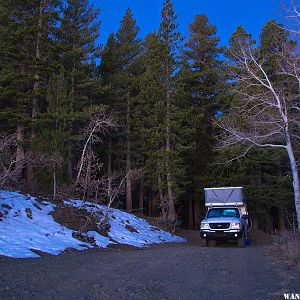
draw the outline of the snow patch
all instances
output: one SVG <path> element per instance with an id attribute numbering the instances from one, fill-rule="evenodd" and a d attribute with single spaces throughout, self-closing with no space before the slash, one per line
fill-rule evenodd
<path id="1" fill-rule="evenodd" d="M 150 225 L 145 219 L 139 218 L 134 215 L 127 213 L 117 209 L 109 208 L 103 205 L 93 204 L 89 202 L 84 202 L 83 204 L 81 200 L 69 200 L 64 202 L 75 207 L 80 207 L 90 212 L 97 212 L 101 211 L 103 215 L 108 211 L 109 220 L 110 228 L 108 235 L 112 240 L 120 244 L 124 244 L 133 246 L 138 247 L 144 247 L 153 244 L 158 244 L 168 242 L 172 242 L 177 243 L 186 242 L 185 238 L 178 237 Z M 131 230 L 127 227 L 131 227 L 136 230 Z"/>
<path id="2" fill-rule="evenodd" d="M 39 257 L 39 255 L 30 250 L 32 249 L 55 255 L 59 254 L 68 248 L 73 248 L 78 250 L 82 250 L 91 247 L 89 244 L 80 241 L 72 237 L 73 231 L 55 222 L 53 218 L 49 213 L 53 211 L 55 206 L 45 201 L 41 206 L 34 197 L 27 196 L 14 192 L 0 191 L 0 212 L 5 216 L 0 223 L 0 254 L 6 256 L 18 258 Z M 27 215 L 30 208 L 31 214 L 31 219 Z"/>
<path id="3" fill-rule="evenodd" d="M 0 255 L 18 258 L 40 257 L 33 250 L 45 252 L 50 254 L 57 255 L 69 248 L 80 250 L 84 250 L 95 246 L 88 243 L 83 242 L 73 237 L 73 233 L 78 233 L 56 222 L 50 214 L 55 209 L 55 205 L 45 200 L 40 202 L 34 197 L 23 195 L 19 193 L 0 190 Z M 112 244 L 116 243 L 129 245 L 137 247 L 144 247 L 153 244 L 168 242 L 186 242 L 186 240 L 159 229 L 152 226 L 145 220 L 128 213 L 101 205 L 97 205 L 89 202 L 83 202 L 80 200 L 67 200 L 64 204 L 83 208 L 89 212 L 92 212 L 100 217 L 107 213 L 108 215 L 110 228 L 108 232 L 108 237 L 102 235 L 95 231 L 87 231 L 86 236 L 94 238 L 96 245 L 101 248 L 105 248 Z"/>
<path id="4" fill-rule="evenodd" d="M 89 231 L 87 234 L 88 237 L 91 237 L 95 239 L 95 242 L 98 247 L 103 248 L 107 248 L 109 244 L 111 244 L 113 243 L 109 238 L 105 237 L 94 231 Z"/>

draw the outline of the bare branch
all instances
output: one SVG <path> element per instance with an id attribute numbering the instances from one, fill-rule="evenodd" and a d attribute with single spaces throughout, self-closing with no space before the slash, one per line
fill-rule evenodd
<path id="1" fill-rule="evenodd" d="M 84 145 L 82 152 L 75 184 L 76 186 L 78 182 L 81 175 L 82 170 L 84 162 L 86 158 L 86 154 L 88 145 L 91 144 L 101 141 L 99 135 L 104 135 L 108 134 L 109 130 L 113 130 L 113 129 L 117 128 L 117 123 L 113 114 L 107 114 L 103 112 L 99 112 L 91 116 L 91 119 L 89 124 L 84 131 L 85 144 Z"/>
<path id="2" fill-rule="evenodd" d="M 299 69 L 300 61 L 292 46 L 288 42 L 279 44 L 278 59 L 279 67 L 272 73 L 265 68 L 267 60 L 259 50 L 254 48 L 253 44 L 244 40 L 237 40 L 237 46 L 230 55 L 234 58 L 234 65 L 232 65 L 230 70 L 235 81 L 234 92 L 236 96 L 237 105 L 233 105 L 232 109 L 230 113 L 219 118 L 216 122 L 216 124 L 220 130 L 218 150 L 223 149 L 244 151 L 237 157 L 228 161 L 229 162 L 244 157 L 252 147 L 280 149 L 284 149 L 289 157 L 290 165 L 293 178 L 294 193 L 298 222 L 300 225 L 300 200 L 299 167 L 294 155 L 294 143 L 299 143 L 298 134 L 299 130 L 300 118 L 299 112 L 300 110 L 300 74 Z M 293 12 L 299 18 L 299 11 L 292 1 Z M 298 83 L 298 93 L 295 91 Z"/>

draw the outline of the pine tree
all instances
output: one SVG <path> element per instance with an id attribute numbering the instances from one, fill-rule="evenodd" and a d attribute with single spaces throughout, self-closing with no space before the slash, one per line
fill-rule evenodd
<path id="1" fill-rule="evenodd" d="M 105 46 L 101 54 L 101 62 L 98 69 L 99 74 L 101 83 L 105 88 L 103 98 L 104 101 L 107 101 L 106 104 L 111 106 L 114 104 L 112 101 L 114 90 L 113 85 L 117 82 L 114 78 L 118 73 L 120 62 L 119 63 L 118 49 L 115 34 L 111 33 L 108 38 Z M 110 98 L 107 100 L 105 99 Z"/>
<path id="2" fill-rule="evenodd" d="M 61 7 L 61 1 L 53 0 L 55 1 L 38 0 L 40 1 L 33 1 L 36 2 L 38 13 L 37 12 L 34 43 L 35 46 L 34 51 L 34 59 L 35 65 L 34 72 L 33 95 L 31 113 L 33 124 L 31 130 L 30 144 L 32 144 L 35 137 L 37 129 L 34 123 L 38 113 L 40 113 L 42 108 L 45 104 L 46 100 L 46 96 L 45 83 L 49 80 L 49 76 L 55 67 L 55 63 L 57 60 L 57 54 L 55 53 L 58 49 L 56 40 L 55 40 L 57 33 L 57 24 L 59 20 L 59 14 Z M 27 174 L 26 179 L 29 186 L 33 184 L 34 169 L 32 163 L 27 163 Z"/>
<path id="3" fill-rule="evenodd" d="M 199 169 L 204 176 L 206 166 L 211 159 L 214 142 L 213 121 L 216 113 L 221 107 L 224 90 L 225 77 L 222 68 L 222 63 L 219 58 L 222 53 L 222 48 L 218 48 L 219 38 L 216 36 L 217 30 L 215 26 L 210 24 L 206 16 L 202 15 L 197 15 L 192 23 L 189 27 L 189 38 L 185 45 L 186 49 L 184 52 L 185 59 L 189 62 L 190 68 L 185 77 L 191 93 L 193 97 L 193 104 L 197 112 L 196 137 L 197 148 L 196 151 L 196 157 L 195 172 L 199 174 Z"/>
<path id="4" fill-rule="evenodd" d="M 68 149 L 67 144 L 69 135 L 68 131 L 70 120 L 69 99 L 67 94 L 68 88 L 68 83 L 66 79 L 63 67 L 62 66 L 59 73 L 53 75 L 49 82 L 47 90 L 47 111 L 44 116 L 47 119 L 46 128 L 45 130 L 41 130 L 41 135 L 48 136 L 47 142 L 43 150 L 44 153 L 51 154 L 51 152 L 55 152 L 65 159 L 68 154 Z M 65 178 L 62 178 L 62 182 L 66 183 Z M 65 171 L 63 174 L 67 175 Z"/>
<path id="5" fill-rule="evenodd" d="M 172 133 L 172 126 L 171 122 L 172 110 L 172 105 L 175 87 L 174 74 L 178 66 L 178 57 L 180 49 L 180 45 L 182 40 L 181 35 L 176 31 L 178 26 L 176 23 L 176 17 L 173 6 L 170 0 L 166 0 L 163 4 L 163 7 L 161 17 L 162 18 L 159 30 L 159 37 L 164 49 L 163 50 L 163 70 L 162 77 L 165 106 L 165 113 L 164 117 L 165 121 L 165 144 L 164 163 L 166 175 L 167 189 L 167 219 L 172 222 L 176 219 L 174 186 L 174 171 L 172 165 L 172 143 L 171 139 Z"/>
<path id="6" fill-rule="evenodd" d="M 89 102 L 90 90 L 93 86 L 94 82 L 90 78 L 92 71 L 92 63 L 100 56 L 100 47 L 95 43 L 99 35 L 100 23 L 98 19 L 99 14 L 99 10 L 90 5 L 88 0 L 68 0 L 64 9 L 60 29 L 59 27 L 60 35 L 59 35 L 62 51 L 62 64 L 64 68 L 66 77 L 70 87 L 69 95 L 70 99 L 70 111 L 75 112 L 84 108 Z"/>
<path id="7" fill-rule="evenodd" d="M 23 147 L 25 138 L 29 138 L 29 136 L 25 136 L 25 131 L 36 122 L 37 112 L 42 109 L 45 104 L 46 93 L 44 87 L 49 77 L 49 69 L 53 69 L 56 55 L 54 50 L 55 44 L 56 26 L 59 16 L 59 10 L 61 1 L 57 0 L 45 1 L 35 1 L 31 0 L 21 1 L 13 0 L 15 1 L 0 1 L 0 8 L 1 14 L 0 31 L 1 75 L 0 82 L 1 95 L 0 101 L 3 102 L 2 118 L 12 126 L 16 126 L 17 138 L 18 144 L 15 167 L 21 171 L 26 149 Z"/>
<path id="8" fill-rule="evenodd" d="M 208 18 L 204 15 L 196 15 L 193 23 L 190 24 L 188 31 L 189 37 L 185 44 L 185 49 L 183 53 L 185 64 L 185 68 L 181 77 L 190 98 L 190 104 L 193 109 L 194 121 L 192 125 L 194 129 L 194 135 L 195 146 L 189 154 L 189 159 L 186 160 L 189 166 L 188 171 L 188 176 L 192 182 L 188 187 L 187 196 L 189 200 L 188 206 L 194 208 L 188 210 L 191 212 L 199 213 L 199 198 L 201 198 L 202 192 L 199 188 L 207 175 L 207 170 L 210 162 L 214 160 L 213 148 L 215 143 L 213 122 L 218 111 L 220 111 L 224 101 L 224 84 L 226 79 L 222 70 L 223 64 L 220 59 L 223 49 L 218 47 L 219 37 L 216 36 L 217 30 L 215 26 L 210 24 Z M 197 215 L 192 216 L 190 212 L 189 220 L 189 224 L 196 228 L 199 224 Z"/>
<path id="9" fill-rule="evenodd" d="M 142 72 L 138 78 L 139 92 L 134 110 L 135 130 L 135 147 L 140 159 L 140 164 L 144 171 L 144 180 L 145 184 L 152 193 L 151 205 L 159 203 L 161 207 L 163 216 L 166 217 L 166 211 L 164 203 L 164 196 L 166 187 L 165 183 L 164 152 L 165 129 L 164 120 L 164 96 L 161 76 L 163 69 L 164 47 L 157 34 L 151 33 L 145 38 L 143 55 L 141 57 Z"/>
<path id="10" fill-rule="evenodd" d="M 113 83 L 116 93 L 115 104 L 112 104 L 116 109 L 119 120 L 124 126 L 124 130 L 119 134 L 119 146 L 124 152 L 126 164 L 126 174 L 130 174 L 133 168 L 132 132 L 133 128 L 132 112 L 134 100 L 138 92 L 136 88 L 136 77 L 139 72 L 138 62 L 138 58 L 141 52 L 141 41 L 137 36 L 139 31 L 138 27 L 130 9 L 128 9 L 123 18 L 119 29 L 116 35 L 117 54 L 115 58 L 116 60 L 118 71 L 114 76 L 115 81 Z M 132 181 L 131 176 L 126 176 L 126 211 L 132 211 Z M 126 147 L 124 150 L 121 145 L 124 140 Z"/>
<path id="11" fill-rule="evenodd" d="M 235 58 L 234 54 L 238 53 L 240 50 L 240 46 L 245 44 L 252 45 L 256 44 L 256 41 L 252 39 L 252 37 L 251 33 L 247 33 L 243 27 L 241 25 L 236 28 L 235 32 L 232 33 L 231 36 L 229 40 L 229 46 L 226 52 L 226 54 L 230 59 L 235 60 Z"/>
<path id="12" fill-rule="evenodd" d="M 264 67 L 268 73 L 276 73 L 276 70 L 279 71 L 281 66 L 280 65 L 284 49 L 289 43 L 291 47 L 296 45 L 295 41 L 290 41 L 288 32 L 282 28 L 282 26 L 273 20 L 266 23 L 263 27 L 260 36 L 260 45 L 258 51 L 260 56 L 264 58 L 268 57 L 268 61 L 264 61 Z"/>
<path id="13" fill-rule="evenodd" d="M 118 49 L 114 33 L 111 33 L 108 38 L 105 46 L 101 54 L 101 62 L 98 68 L 99 78 L 100 84 L 103 88 L 102 99 L 102 103 L 107 106 L 110 112 L 114 113 L 117 105 L 115 101 L 117 97 L 116 88 L 115 88 L 118 81 L 116 78 L 118 77 L 119 65 L 120 65 L 119 61 Z M 114 158 L 118 152 L 118 148 L 114 147 L 114 143 L 116 139 L 115 134 L 111 133 L 108 138 L 107 145 L 105 152 L 107 158 L 106 161 L 106 166 L 108 182 L 108 191 L 112 191 L 112 179 L 114 172 L 117 167 L 114 163 Z"/>
<path id="14" fill-rule="evenodd" d="M 74 156 L 73 145 L 76 138 L 76 132 L 81 120 L 88 116 L 87 108 L 93 104 L 94 95 L 97 90 L 97 81 L 92 75 L 94 72 L 93 62 L 100 56 L 100 48 L 96 43 L 99 33 L 100 23 L 98 20 L 99 10 L 90 5 L 88 0 L 68 0 L 65 5 L 59 30 L 59 40 L 61 44 L 61 63 L 64 69 L 65 77 L 68 83 L 67 95 L 69 103 L 69 110 L 70 118 L 69 127 L 68 156 L 68 173 L 69 181 L 72 180 Z"/>

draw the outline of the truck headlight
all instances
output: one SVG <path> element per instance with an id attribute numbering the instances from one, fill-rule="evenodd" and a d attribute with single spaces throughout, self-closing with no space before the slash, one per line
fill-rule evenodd
<path id="1" fill-rule="evenodd" d="M 208 223 L 201 223 L 201 229 L 209 229 L 210 228 Z"/>
<path id="2" fill-rule="evenodd" d="M 231 227 L 230 225 L 231 229 L 241 229 L 241 223 L 238 222 L 235 222 L 231 223 Z"/>

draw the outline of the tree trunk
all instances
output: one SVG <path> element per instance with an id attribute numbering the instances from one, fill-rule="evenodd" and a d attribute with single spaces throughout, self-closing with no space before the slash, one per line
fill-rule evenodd
<path id="1" fill-rule="evenodd" d="M 26 177 L 26 182 L 29 187 L 32 187 L 34 178 L 33 169 L 33 164 L 29 161 L 27 165 L 27 170 L 26 175 L 25 179 Z"/>
<path id="2" fill-rule="evenodd" d="M 24 150 L 22 144 L 24 136 L 24 130 L 23 125 L 17 125 L 16 135 L 17 145 L 15 163 L 15 170 L 16 178 L 20 179 L 21 177 L 24 163 L 25 153 L 24 155 Z"/>
<path id="3" fill-rule="evenodd" d="M 194 228 L 195 230 L 199 230 L 200 226 L 200 201 L 198 198 L 197 201 L 194 197 L 194 224 Z"/>
<path id="4" fill-rule="evenodd" d="M 112 138 L 113 137 L 109 136 L 109 140 L 108 145 L 109 149 L 107 150 L 109 151 L 108 156 L 107 173 L 108 171 L 108 196 L 109 200 L 111 198 L 112 188 Z"/>
<path id="5" fill-rule="evenodd" d="M 171 130 L 171 124 L 170 120 L 171 110 L 171 101 L 169 93 L 168 92 L 166 99 L 167 103 L 166 104 L 166 134 L 165 159 L 166 169 L 167 185 L 168 207 L 168 215 L 167 217 L 168 221 L 173 222 L 175 221 L 176 217 L 174 202 L 173 187 L 172 171 L 171 164 L 171 156 L 170 158 L 171 150 L 171 144 L 170 140 Z"/>
<path id="6" fill-rule="evenodd" d="M 40 1 L 39 2 L 39 14 L 37 28 L 38 28 L 36 37 L 35 54 L 35 59 L 39 62 L 41 58 L 41 53 L 40 49 L 41 39 L 42 18 L 44 7 L 44 1 L 42 0 Z M 35 79 L 33 88 L 34 92 L 34 94 L 32 106 L 32 110 L 31 114 L 32 120 L 34 120 L 38 111 L 38 107 L 37 94 L 39 89 L 40 83 L 40 76 L 38 68 L 36 68 L 34 78 Z M 26 180 L 28 185 L 30 186 L 33 184 L 34 174 L 33 175 L 34 169 L 33 164 L 29 162 L 27 166 L 27 173 Z M 31 144 L 36 135 L 36 130 L 35 125 L 32 125 L 31 130 Z"/>
<path id="7" fill-rule="evenodd" d="M 163 191 L 163 185 L 162 180 L 160 175 L 159 174 L 157 178 L 158 188 L 159 202 L 161 210 L 161 214 L 163 219 L 166 219 L 167 215 L 167 210 L 165 201 Z M 158 167 L 158 171 L 160 170 L 159 163 L 158 161 L 157 163 Z"/>
<path id="8" fill-rule="evenodd" d="M 43 12 L 44 8 L 44 1 L 42 0 L 39 3 L 39 11 L 38 26 L 37 24 L 38 29 L 36 38 L 35 55 L 36 60 L 39 62 L 41 58 L 41 53 L 40 49 L 41 39 L 42 19 Z M 38 67 L 35 71 L 35 75 L 34 76 L 35 80 L 34 83 L 34 87 L 33 87 L 35 95 L 33 99 L 32 114 L 32 115 L 33 120 L 36 116 L 38 109 L 38 105 L 37 98 L 36 94 L 39 88 L 40 84 L 40 76 Z M 32 134 L 35 135 L 34 128 L 33 126 Z"/>
<path id="9" fill-rule="evenodd" d="M 132 185 L 130 173 L 131 171 L 131 137 L 130 118 L 130 103 L 129 96 L 127 96 L 127 109 L 126 120 L 127 124 L 126 133 L 126 141 L 127 145 L 126 154 L 126 173 L 130 175 L 126 177 L 126 210 L 130 212 L 132 211 Z"/>
<path id="10" fill-rule="evenodd" d="M 54 165 L 53 174 L 53 199 L 55 202 L 56 198 L 56 189 L 57 191 L 56 182 L 56 168 Z"/>
<path id="11" fill-rule="evenodd" d="M 253 224 L 252 222 L 252 229 L 255 230 L 259 230 L 260 228 L 260 220 L 257 218 L 253 217 L 252 220 Z"/>
<path id="12" fill-rule="evenodd" d="M 163 185 L 162 180 L 160 175 L 159 174 L 157 179 L 158 185 L 158 190 L 159 200 L 161 211 L 161 215 L 163 219 L 166 219 L 168 213 L 167 204 L 164 197 L 163 189 Z"/>
<path id="13" fill-rule="evenodd" d="M 142 178 L 139 186 L 139 210 L 140 214 L 144 215 L 143 214 L 143 210 L 144 206 L 143 208 L 144 198 L 144 183 Z"/>
<path id="14" fill-rule="evenodd" d="M 69 126 L 68 146 L 67 165 L 68 179 L 71 184 L 73 177 L 73 166 L 72 151 L 72 147 L 71 140 L 73 129 L 73 125 L 71 122 Z M 69 105 L 70 103 L 69 110 L 70 108 L 70 113 L 73 113 L 74 111 L 75 88 L 75 75 L 76 65 L 74 61 L 73 64 L 71 74 L 71 84 L 70 101 Z M 73 50 L 75 49 L 75 45 L 73 45 Z"/>
<path id="15" fill-rule="evenodd" d="M 286 228 L 285 224 L 284 211 L 282 207 L 278 207 L 278 230 L 280 231 L 284 231 Z"/>
<path id="16" fill-rule="evenodd" d="M 300 191 L 299 176 L 297 162 L 295 158 L 293 148 L 291 143 L 288 139 L 287 148 L 287 150 L 290 162 L 292 174 L 293 182 L 294 198 L 296 214 L 298 226 L 298 230 L 300 230 Z"/>
<path id="17" fill-rule="evenodd" d="M 194 219 L 193 204 L 193 200 L 190 196 L 188 202 L 188 228 L 190 229 L 194 229 Z"/>
<path id="18" fill-rule="evenodd" d="M 152 215 L 152 195 L 149 191 L 149 193 L 148 202 L 149 200 L 148 205 L 148 214 L 150 218 Z"/>
<path id="19" fill-rule="evenodd" d="M 87 169 L 86 173 L 85 190 L 85 194 L 84 196 L 88 199 L 90 198 L 91 188 L 91 184 L 90 186 L 91 180 L 91 170 L 92 164 L 91 166 L 92 160 L 92 156 L 91 141 L 89 142 L 88 151 L 88 156 Z"/>
<path id="20" fill-rule="evenodd" d="M 72 156 L 72 148 L 70 138 L 70 130 L 69 132 L 69 136 L 68 147 L 67 162 L 67 166 L 68 180 L 70 184 L 72 182 L 73 174 Z"/>

